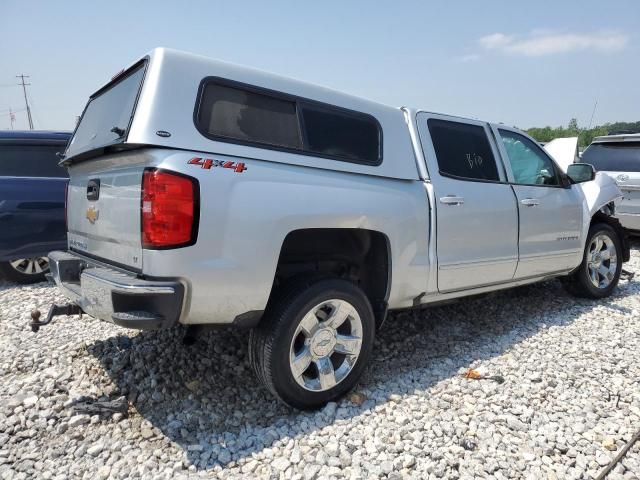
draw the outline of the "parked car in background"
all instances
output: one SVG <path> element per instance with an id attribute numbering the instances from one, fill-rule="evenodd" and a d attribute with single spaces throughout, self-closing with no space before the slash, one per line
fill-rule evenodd
<path id="1" fill-rule="evenodd" d="M 57 164 L 61 161 L 55 153 L 64 151 L 71 132 L 33 131 L 0 131 L 0 276 L 13 281 L 24 283 L 42 281 L 49 268 L 47 255 L 49 251 L 66 247 L 65 204 L 65 191 L 68 180 L 66 169 Z"/>
<path id="2" fill-rule="evenodd" d="M 616 207 L 615 215 L 624 227 L 634 233 L 640 233 L 640 133 L 632 134 L 612 135 L 596 137 L 582 154 L 581 161 L 593 165 L 596 170 L 604 173 L 615 180 L 623 193 L 622 201 Z"/>

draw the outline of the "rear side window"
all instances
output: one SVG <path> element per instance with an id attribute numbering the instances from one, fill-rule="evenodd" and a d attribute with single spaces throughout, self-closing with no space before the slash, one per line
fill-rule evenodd
<path id="1" fill-rule="evenodd" d="M 440 175 L 463 179 L 486 181 L 499 181 L 497 166 L 485 131 L 483 127 L 464 123 L 432 119 L 428 119 L 428 126 L 436 154 Z"/>
<path id="2" fill-rule="evenodd" d="M 624 143 L 601 143 L 591 144 L 582 154 L 581 161 L 593 165 L 597 171 L 628 172 L 640 172 L 640 142 Z"/>
<path id="3" fill-rule="evenodd" d="M 334 106 L 238 84 L 229 85 L 221 79 L 206 81 L 201 91 L 199 104 L 196 116 L 196 124 L 200 132 L 211 139 L 261 146 L 356 163 L 379 165 L 382 160 L 382 134 L 379 124 L 372 116 Z"/>
<path id="4" fill-rule="evenodd" d="M 57 145 L 0 145 L 0 176 L 31 177 L 58 177 L 67 178 L 67 172 L 65 168 L 58 166 L 59 159 L 56 154 L 58 152 L 63 152 L 65 148 L 65 144 Z"/>
<path id="5" fill-rule="evenodd" d="M 198 122 L 205 131 L 211 135 L 238 140 L 292 148 L 300 148 L 302 144 L 299 131 L 295 102 L 282 100 L 258 93 L 216 84 L 208 84 L 205 89 L 199 114 Z"/>
<path id="6" fill-rule="evenodd" d="M 375 121 L 345 114 L 341 112 L 318 108 L 303 106 L 302 110 L 303 122 L 306 135 L 308 151 L 334 156 L 342 157 L 374 164 L 379 157 L 378 127 Z"/>

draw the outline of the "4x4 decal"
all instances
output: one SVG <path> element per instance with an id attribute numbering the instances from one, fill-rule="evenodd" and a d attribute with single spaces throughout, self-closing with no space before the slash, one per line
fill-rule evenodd
<path id="1" fill-rule="evenodd" d="M 208 159 L 200 157 L 194 157 L 188 161 L 188 164 L 193 165 L 198 165 L 205 169 L 210 169 L 213 167 L 220 167 L 229 169 L 233 169 L 237 173 L 241 173 L 248 169 L 243 162 L 236 162 L 216 160 L 212 159 Z"/>

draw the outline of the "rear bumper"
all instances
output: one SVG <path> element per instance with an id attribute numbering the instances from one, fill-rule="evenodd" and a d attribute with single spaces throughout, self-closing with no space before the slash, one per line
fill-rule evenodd
<path id="1" fill-rule="evenodd" d="M 622 213 L 616 212 L 616 217 L 620 222 L 623 227 L 628 230 L 636 231 L 640 231 L 640 214 L 634 214 Z"/>
<path id="2" fill-rule="evenodd" d="M 54 251 L 49 254 L 51 274 L 57 285 L 71 301 L 81 307 L 83 311 L 92 316 L 128 328 L 147 330 L 168 328 L 178 323 L 180 319 L 185 295 L 185 288 L 180 282 L 174 281 L 140 279 L 134 275 L 112 269 L 93 263 L 89 260 L 69 252 Z"/>

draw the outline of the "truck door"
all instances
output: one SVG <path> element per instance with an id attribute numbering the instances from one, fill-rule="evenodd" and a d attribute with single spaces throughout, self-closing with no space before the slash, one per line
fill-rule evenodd
<path id="1" fill-rule="evenodd" d="M 583 219 L 582 198 L 577 185 L 569 185 L 563 182 L 561 171 L 548 154 L 534 141 L 517 131 L 501 126 L 493 126 L 509 179 L 517 196 L 519 212 L 519 260 L 515 278 L 524 278 L 557 272 L 575 267 L 580 263 L 582 256 L 582 224 Z"/>
<path id="2" fill-rule="evenodd" d="M 518 216 L 516 200 L 512 188 L 506 181 L 506 175 L 490 135 L 490 127 L 486 123 L 418 112 L 417 125 L 430 179 L 434 189 L 436 201 L 434 208 L 436 219 L 437 281 L 439 292 L 453 291 L 510 281 L 513 277 L 517 266 Z"/>

